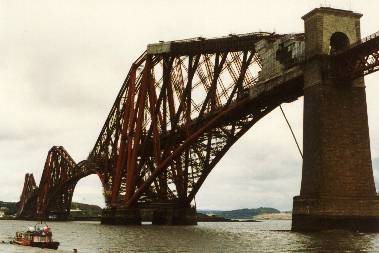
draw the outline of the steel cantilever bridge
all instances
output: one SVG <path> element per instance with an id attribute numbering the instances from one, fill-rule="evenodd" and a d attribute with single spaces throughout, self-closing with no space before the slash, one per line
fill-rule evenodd
<path id="1" fill-rule="evenodd" d="M 212 170 L 235 142 L 245 134 L 256 122 L 283 103 L 291 102 L 304 95 L 304 66 L 307 61 L 304 50 L 305 34 L 277 34 L 261 32 L 210 39 L 198 38 L 178 41 L 164 42 L 148 45 L 147 50 L 133 63 L 93 148 L 86 160 L 76 163 L 62 146 L 52 147 L 48 153 L 39 187 L 31 174 L 26 174 L 17 216 L 21 218 L 55 217 L 59 219 L 66 219 L 70 211 L 71 202 L 75 186 L 79 180 L 91 174 L 98 174 L 102 184 L 107 208 L 103 213 L 105 223 L 134 223 L 127 220 L 140 218 L 135 210 L 154 209 L 156 222 L 164 222 L 169 213 L 175 217 L 182 215 L 171 210 L 189 210 L 196 194 Z M 352 80 L 373 72 L 379 69 L 379 37 L 374 35 L 367 39 L 359 40 L 347 47 L 333 51 L 327 58 L 329 76 L 342 80 Z M 184 211 L 184 216 L 189 216 L 188 212 Z"/>

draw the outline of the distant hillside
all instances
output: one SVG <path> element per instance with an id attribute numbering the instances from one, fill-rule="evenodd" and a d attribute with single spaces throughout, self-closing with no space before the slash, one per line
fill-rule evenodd
<path id="1" fill-rule="evenodd" d="M 214 210 L 198 210 L 199 213 L 201 213 L 209 215 L 213 214 L 216 215 L 229 219 L 252 219 L 254 216 L 262 214 L 279 213 L 280 213 L 280 211 L 274 208 L 264 207 L 259 207 L 261 208 L 251 209 L 247 209 L 247 208 L 228 211 Z"/>
<path id="2" fill-rule="evenodd" d="M 96 217 L 101 216 L 102 208 L 96 205 L 92 205 L 80 203 L 72 202 L 71 207 L 71 211 L 70 216 L 73 217 Z"/>
<path id="3" fill-rule="evenodd" d="M 72 212 L 72 216 L 77 217 L 96 217 L 102 214 L 101 213 L 102 208 L 98 206 L 80 203 L 72 202 L 71 209 L 74 210 L 78 210 L 78 211 L 74 211 Z M 5 210 L 5 214 L 8 215 L 15 215 L 17 211 L 17 202 L 6 202 L 0 201 L 0 208 L 1 210 Z"/>
<path id="4" fill-rule="evenodd" d="M 16 214 L 17 210 L 17 203 L 15 202 L 6 202 L 0 201 L 0 208 L 4 210 L 5 210 L 5 215 L 12 215 Z"/>
<path id="5" fill-rule="evenodd" d="M 228 219 L 252 219 L 255 215 L 265 214 L 280 213 L 280 211 L 276 209 L 267 207 L 262 207 L 254 209 L 247 209 L 247 208 L 228 211 L 216 210 L 199 210 L 196 212 L 209 215 L 216 215 Z M 71 212 L 70 216 L 73 218 L 88 217 L 97 217 L 101 216 L 102 208 L 96 205 L 92 205 L 74 202 L 72 202 L 71 208 Z M 0 201 L 0 208 L 6 210 L 6 215 L 15 215 L 17 211 L 17 202 L 4 202 Z"/>

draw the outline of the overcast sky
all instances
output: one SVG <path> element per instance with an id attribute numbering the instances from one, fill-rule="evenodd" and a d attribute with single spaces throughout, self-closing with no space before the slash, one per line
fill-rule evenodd
<path id="1" fill-rule="evenodd" d="M 379 30 L 379 0 L 353 1 L 298 0 L 276 1 L 271 0 L 259 1 L 215 1 L 200 0 L 184 1 L 100 1 L 91 0 L 35 1 L 0 0 L 0 172 L 0 201 L 18 201 L 22 189 L 25 172 L 33 172 L 38 185 L 48 150 L 54 145 L 63 145 L 77 162 L 85 159 L 92 148 L 131 64 L 145 49 L 148 43 L 201 36 L 206 37 L 222 36 L 232 33 L 244 33 L 262 31 L 282 33 L 303 32 L 303 23 L 301 16 L 321 4 L 344 9 L 350 9 L 364 14 L 361 23 L 362 36 L 366 36 Z M 289 131 L 278 109 L 263 119 L 237 142 L 211 173 L 196 197 L 197 208 L 227 209 L 266 206 L 287 210 L 292 208 L 292 196 L 299 194 L 301 177 L 301 160 Z M 372 157 L 377 160 L 373 167 L 379 167 L 379 74 L 372 74 L 366 78 Z M 104 205 L 99 179 L 94 175 L 80 181 L 74 193 L 74 201 Z M 303 99 L 283 106 L 301 143 L 302 139 L 302 113 Z M 379 183 L 379 173 L 375 177 Z"/>

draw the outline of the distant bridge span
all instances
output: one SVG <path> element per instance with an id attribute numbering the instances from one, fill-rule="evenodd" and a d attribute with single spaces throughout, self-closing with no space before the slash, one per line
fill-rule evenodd
<path id="1" fill-rule="evenodd" d="M 317 54 L 307 49 L 307 28 L 305 34 L 287 34 L 255 33 L 211 39 L 197 38 L 179 41 L 165 42 L 148 45 L 147 50 L 133 63 L 95 144 L 87 159 L 77 164 L 62 147 L 53 147 L 48 154 L 39 188 L 31 174 L 27 174 L 19 206 L 18 217 L 23 218 L 47 217 L 53 215 L 61 219 L 66 219 L 70 209 L 72 196 L 76 184 L 81 178 L 97 173 L 102 183 L 107 207 L 103 214 L 103 223 L 120 224 L 140 223 L 140 209 L 154 209 L 153 224 L 195 224 L 194 212 L 191 203 L 207 176 L 234 143 L 258 121 L 282 103 L 291 102 L 304 95 L 304 87 L 310 78 L 309 70 L 310 62 L 322 62 L 323 77 L 336 83 L 351 82 L 378 69 L 379 37 L 373 36 L 366 40 L 355 37 L 344 47 L 331 41 L 330 52 Z M 315 9 L 326 15 L 356 16 L 355 13 L 327 8 Z"/>

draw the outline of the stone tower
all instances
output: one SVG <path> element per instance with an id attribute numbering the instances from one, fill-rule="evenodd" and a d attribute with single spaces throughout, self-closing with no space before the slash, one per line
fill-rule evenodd
<path id="1" fill-rule="evenodd" d="M 300 196 L 294 197 L 292 230 L 299 231 L 329 229 L 348 229 L 364 231 L 379 231 L 379 200 L 377 196 L 374 182 L 371 158 L 364 79 L 360 78 L 353 81 L 334 80 L 329 55 L 344 49 L 360 39 L 360 19 L 362 15 L 354 12 L 329 8 L 317 8 L 302 17 L 305 23 L 305 45 L 306 63 L 304 73 L 304 136 L 303 141 L 304 155 Z"/>

